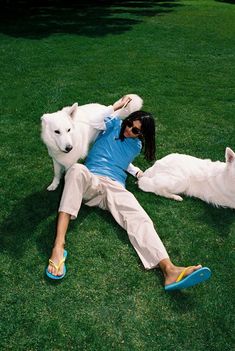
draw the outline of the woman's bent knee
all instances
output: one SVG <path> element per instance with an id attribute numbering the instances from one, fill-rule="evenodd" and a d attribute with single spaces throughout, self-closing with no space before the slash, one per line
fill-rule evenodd
<path id="1" fill-rule="evenodd" d="M 67 170 L 65 178 L 67 178 L 71 176 L 72 175 L 76 177 L 77 176 L 79 176 L 85 173 L 89 173 L 89 171 L 86 166 L 82 165 L 84 164 L 79 164 L 77 163 L 73 165 Z"/>

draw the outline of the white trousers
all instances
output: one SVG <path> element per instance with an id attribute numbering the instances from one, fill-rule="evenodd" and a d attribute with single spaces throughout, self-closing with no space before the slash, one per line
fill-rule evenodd
<path id="1" fill-rule="evenodd" d="M 83 164 L 74 164 L 67 172 L 65 178 L 65 184 L 59 208 L 59 212 L 64 212 L 71 215 L 71 219 L 75 219 L 81 206 L 82 201 L 88 206 L 97 206 L 110 212 L 119 225 L 127 231 L 130 241 L 137 253 L 145 268 L 150 269 L 156 267 L 161 260 L 169 257 L 165 248 L 154 228 L 152 221 L 132 193 L 128 191 L 120 184 L 116 181 L 114 181 L 107 177 L 99 176 L 92 174 Z"/>

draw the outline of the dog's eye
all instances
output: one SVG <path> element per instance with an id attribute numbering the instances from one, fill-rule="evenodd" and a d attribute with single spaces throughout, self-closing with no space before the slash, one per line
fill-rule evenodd
<path id="1" fill-rule="evenodd" d="M 70 132 L 71 128 L 70 128 L 66 131 L 69 132 Z"/>
<path id="2" fill-rule="evenodd" d="M 60 134 L 60 131 L 58 130 L 53 131 L 57 134 Z"/>

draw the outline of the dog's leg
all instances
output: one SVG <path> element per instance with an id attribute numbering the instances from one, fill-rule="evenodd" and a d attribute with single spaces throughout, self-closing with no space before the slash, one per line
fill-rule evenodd
<path id="1" fill-rule="evenodd" d="M 156 194 L 157 195 L 176 200 L 177 201 L 182 201 L 183 199 L 181 196 L 174 194 L 170 191 L 168 182 L 165 181 L 164 177 L 158 176 L 157 178 L 156 176 L 152 178 L 144 177 L 144 176 L 139 179 L 138 184 L 139 188 L 144 191 L 148 192 L 152 192 Z"/>
<path id="2" fill-rule="evenodd" d="M 52 182 L 47 188 L 48 191 L 54 191 L 58 186 L 60 182 L 61 177 L 63 172 L 63 167 L 57 162 L 53 159 L 54 171 L 54 177 Z"/>
<path id="3" fill-rule="evenodd" d="M 160 194 L 159 192 L 154 194 L 162 196 L 164 196 L 164 197 L 178 201 L 183 201 L 183 198 L 181 196 L 174 194 L 170 193 L 163 189 Z"/>

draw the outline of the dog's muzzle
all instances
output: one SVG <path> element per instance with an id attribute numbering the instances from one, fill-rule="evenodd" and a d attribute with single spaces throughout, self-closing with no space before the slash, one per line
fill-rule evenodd
<path id="1" fill-rule="evenodd" d="M 65 148 L 64 152 L 67 153 L 69 153 L 73 148 L 73 146 L 69 145 L 68 144 Z"/>

